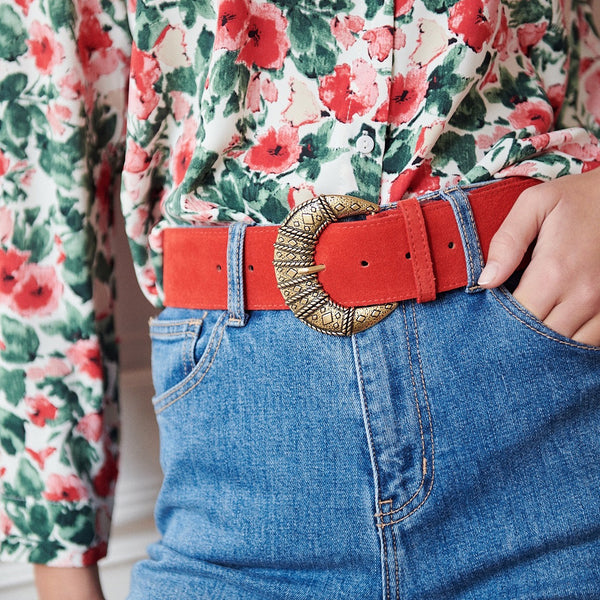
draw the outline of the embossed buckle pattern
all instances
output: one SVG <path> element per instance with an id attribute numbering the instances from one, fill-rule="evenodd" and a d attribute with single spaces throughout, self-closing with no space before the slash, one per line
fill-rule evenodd
<path id="1" fill-rule="evenodd" d="M 326 265 L 315 265 L 314 258 L 318 237 L 328 225 L 343 218 L 356 215 L 372 214 L 380 210 L 377 204 L 355 197 L 344 195 L 321 195 L 297 206 L 288 216 L 280 228 L 274 247 L 274 266 L 277 283 L 286 303 L 295 316 L 314 329 L 331 335 L 348 336 L 364 330 L 374 325 L 392 312 L 398 303 L 381 304 L 364 307 L 344 307 L 334 302 L 323 288 L 318 279 L 318 272 L 326 268 Z"/>

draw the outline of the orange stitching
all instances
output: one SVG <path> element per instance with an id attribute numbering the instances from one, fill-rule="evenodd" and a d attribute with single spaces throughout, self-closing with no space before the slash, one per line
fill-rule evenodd
<path id="1" fill-rule="evenodd" d="M 364 383 L 364 378 L 358 343 L 355 334 L 352 338 L 353 353 L 357 367 L 357 372 L 359 388 L 359 395 L 361 398 L 361 403 L 364 408 L 367 432 L 370 454 L 372 457 L 377 479 L 376 483 L 377 497 L 381 497 L 380 480 L 381 480 L 378 462 L 374 446 L 374 441 L 368 404 Z"/>
<path id="2" fill-rule="evenodd" d="M 422 456 L 421 457 L 421 465 L 425 455 L 425 447 L 421 413 L 419 406 L 417 390 L 412 363 L 410 342 L 408 334 L 408 325 L 406 317 L 406 309 L 403 304 L 403 314 L 405 326 L 405 336 L 408 353 L 409 369 L 411 376 L 411 381 L 413 389 L 413 394 L 417 412 L 420 432 Z M 388 516 L 401 511 L 413 501 L 417 497 L 424 485 L 426 476 L 421 468 L 421 481 L 419 487 L 407 501 L 396 509 L 390 509 L 390 511 L 386 513 L 379 513 L 374 516 L 378 517 Z M 394 503 L 391 499 L 388 503 Z"/>
<path id="3" fill-rule="evenodd" d="M 392 538 L 392 542 L 394 553 L 395 574 L 396 588 L 396 600 L 400 600 L 399 577 L 399 569 L 398 556 L 397 549 L 396 538 L 393 528 L 391 531 Z"/>
<path id="4" fill-rule="evenodd" d="M 160 403 L 166 399 L 157 398 L 153 403 L 158 414 L 176 402 L 196 387 L 204 378 L 210 369 L 215 359 L 225 331 L 226 325 L 222 323 L 224 316 L 228 313 L 223 313 L 213 330 L 220 326 L 221 330 L 217 345 L 212 354 L 210 362 L 202 375 L 192 386 L 188 388 L 181 394 L 175 398 L 174 398 L 164 406 L 158 407 Z M 179 383 L 167 396 L 167 398 L 181 388 L 186 386 L 189 384 L 188 377 L 197 371 L 201 371 L 201 368 L 207 359 L 205 356 L 204 360 L 201 360 L 188 375 L 185 380 Z M 208 344 L 214 343 L 212 337 Z"/>
<path id="5" fill-rule="evenodd" d="M 385 522 L 377 526 L 383 528 L 398 523 L 406 519 L 416 512 L 426 501 L 430 495 L 433 487 L 435 476 L 435 453 L 433 431 L 433 424 L 429 401 L 425 383 L 419 346 L 419 339 L 416 321 L 416 314 L 413 304 L 413 320 L 415 332 L 417 353 L 422 384 L 429 421 L 430 427 L 429 426 L 431 446 L 431 480 L 427 494 L 423 499 L 411 512 L 397 520 L 393 521 Z M 381 515 L 382 516 L 389 516 L 400 511 L 406 504 L 400 508 Z M 422 469 L 422 482 L 425 478 L 425 473 Z"/>
<path id="6" fill-rule="evenodd" d="M 559 337 L 555 337 L 549 333 L 542 332 L 524 320 L 506 307 L 500 298 L 497 293 L 498 289 L 489 289 L 493 297 L 508 314 L 534 332 L 539 335 L 557 343 L 583 350 L 594 352 L 600 352 L 600 346 L 581 344 L 575 341 L 569 341 L 568 338 L 563 340 Z M 513 306 L 517 310 L 528 317 L 533 318 L 523 308 L 516 303 L 507 293 L 500 291 Z M 536 319 L 539 324 L 545 327 L 542 322 Z M 554 335 L 558 336 L 561 335 L 557 333 Z"/>

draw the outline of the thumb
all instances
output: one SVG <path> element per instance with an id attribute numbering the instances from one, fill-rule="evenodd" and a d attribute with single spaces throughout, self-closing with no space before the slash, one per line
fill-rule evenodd
<path id="1" fill-rule="evenodd" d="M 502 224 L 491 240 L 486 264 L 478 280 L 478 285 L 485 288 L 492 288 L 501 285 L 517 269 L 530 245 L 536 238 L 544 220 L 554 205 L 549 194 L 544 193 L 543 184 L 528 189 L 520 195 Z"/>

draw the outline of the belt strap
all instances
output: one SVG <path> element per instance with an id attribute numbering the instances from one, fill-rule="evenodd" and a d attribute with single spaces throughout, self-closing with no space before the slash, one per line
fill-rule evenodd
<path id="1" fill-rule="evenodd" d="M 411 299 L 425 301 L 435 298 L 435 294 L 466 286 L 468 278 L 461 238 L 451 205 L 446 200 L 422 201 L 415 207 L 416 199 L 398 202 L 399 209 L 386 210 L 359 221 L 333 223 L 325 228 L 318 240 L 314 263 L 327 265 L 319 275 L 320 283 L 333 301 L 343 306 L 367 306 Z M 185 308 L 227 309 L 227 261 L 228 227 L 166 228 L 163 239 L 164 247 L 163 282 L 166 306 Z M 273 267 L 273 247 L 278 231 L 278 226 L 257 226 L 246 229 L 244 261 L 245 310 L 279 310 L 288 309 L 278 288 Z M 491 239 L 521 192 L 540 181 L 524 178 L 512 178 L 471 190 L 468 194 L 485 259 Z"/>

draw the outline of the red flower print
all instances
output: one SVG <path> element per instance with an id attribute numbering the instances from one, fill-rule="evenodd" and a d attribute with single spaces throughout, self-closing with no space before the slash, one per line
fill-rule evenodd
<path id="1" fill-rule="evenodd" d="M 148 53 L 140 51 L 135 44 L 132 45 L 131 64 L 131 83 L 129 95 L 129 102 L 133 113 L 140 119 L 146 120 L 150 114 L 157 106 L 159 102 L 159 97 L 153 86 L 160 79 L 161 71 L 158 63 L 156 59 Z"/>
<path id="2" fill-rule="evenodd" d="M 103 541 L 98 545 L 88 549 L 82 556 L 82 566 L 90 566 L 96 564 L 100 560 L 106 556 L 107 552 L 107 542 Z"/>
<path id="3" fill-rule="evenodd" d="M 247 89 L 246 96 L 246 104 L 249 110 L 256 112 L 260 110 L 260 103 L 261 97 L 268 102 L 276 102 L 278 97 L 277 89 L 269 77 L 264 77 L 260 72 L 251 76 Z"/>
<path id="4" fill-rule="evenodd" d="M 270 3 L 254 4 L 250 5 L 252 11 L 248 18 L 244 35 L 241 40 L 243 44 L 237 60 L 244 63 L 249 67 L 255 66 L 260 68 L 281 69 L 285 57 L 290 47 L 290 43 L 285 33 L 288 23 L 282 12 L 278 7 Z"/>
<path id="5" fill-rule="evenodd" d="M 143 173 L 150 165 L 151 159 L 147 152 L 133 140 L 129 139 L 127 147 L 124 168 L 124 170 L 131 173 Z"/>
<path id="6" fill-rule="evenodd" d="M 59 280 L 53 267 L 34 264 L 24 264 L 20 270 L 18 277 L 19 281 L 13 290 L 11 307 L 23 316 L 47 316 L 56 310 L 63 291 L 63 285 Z"/>
<path id="7" fill-rule="evenodd" d="M 415 68 L 409 71 L 406 75 L 400 74 L 394 77 L 391 83 L 389 106 L 389 114 L 386 120 L 395 125 L 401 125 L 410 121 L 415 115 L 427 92 L 428 86 L 426 69 Z M 378 118 L 382 116 L 378 114 Z"/>
<path id="8" fill-rule="evenodd" d="M 105 447 L 105 461 L 97 475 L 94 477 L 93 482 L 94 490 L 100 495 L 105 497 L 109 495 L 112 491 L 118 475 L 118 466 L 115 457 L 111 451 Z"/>
<path id="9" fill-rule="evenodd" d="M 298 131 L 294 128 L 286 125 L 278 130 L 270 128 L 268 132 L 257 140 L 257 144 L 250 149 L 243 161 L 252 169 L 274 174 L 281 173 L 288 169 L 298 161 L 301 151 L 301 147 L 298 140 Z"/>
<path id="10" fill-rule="evenodd" d="M 4 535 L 4 536 L 8 536 L 13 526 L 13 522 L 4 511 L 0 510 L 0 533 Z"/>
<path id="11" fill-rule="evenodd" d="M 290 209 L 294 209 L 298 205 L 313 198 L 317 196 L 316 192 L 312 186 L 304 183 L 297 187 L 290 187 L 287 198 Z"/>
<path id="12" fill-rule="evenodd" d="M 60 501 L 75 502 L 86 499 L 89 496 L 87 490 L 80 479 L 75 475 L 64 476 L 57 474 L 51 474 L 46 482 L 46 491 L 43 493 L 43 497 L 50 501 L 58 502 Z"/>
<path id="13" fill-rule="evenodd" d="M 67 107 L 53 103 L 49 103 L 46 109 L 46 116 L 53 132 L 61 136 L 65 131 L 64 122 L 71 118 L 72 114 L 71 110 Z"/>
<path id="14" fill-rule="evenodd" d="M 508 120 L 515 129 L 533 128 L 536 133 L 544 133 L 549 131 L 552 125 L 554 116 L 551 106 L 547 103 L 543 101 L 526 101 L 516 105 L 515 110 L 509 115 Z"/>
<path id="15" fill-rule="evenodd" d="M 2 151 L 1 149 L 0 151 L 0 177 L 2 177 L 8 171 L 10 164 L 9 160 Z"/>
<path id="16" fill-rule="evenodd" d="M 548 23 L 528 23 L 518 28 L 517 33 L 518 40 L 521 51 L 528 56 L 530 48 L 538 43 L 546 33 Z"/>
<path id="17" fill-rule="evenodd" d="M 25 397 L 25 403 L 28 408 L 28 416 L 33 424 L 39 427 L 45 427 L 46 421 L 55 419 L 57 413 L 57 409 L 44 395 L 38 395 L 34 397 Z"/>
<path id="18" fill-rule="evenodd" d="M 439 177 L 432 176 L 432 171 L 430 161 L 424 161 L 415 169 L 411 169 L 403 172 L 396 178 L 392 184 L 390 192 L 390 201 L 395 202 L 399 201 L 404 197 L 411 195 L 419 195 L 431 191 L 439 189 Z"/>
<path id="19" fill-rule="evenodd" d="M 77 39 L 77 44 L 79 56 L 85 74 L 87 79 L 94 79 L 93 74 L 92 62 L 94 58 L 95 53 L 102 50 L 106 51 L 113 45 L 108 31 L 105 31 L 96 15 L 102 9 L 89 3 L 81 9 L 81 19 Z"/>
<path id="20" fill-rule="evenodd" d="M 600 123 L 600 67 L 593 72 L 586 76 L 585 83 L 585 89 L 587 96 L 585 103 L 586 108 L 594 118 L 596 123 Z"/>
<path id="21" fill-rule="evenodd" d="M 356 59 L 351 65 L 345 64 L 335 66 L 334 74 L 323 77 L 320 82 L 319 95 L 323 103 L 334 112 L 337 119 L 344 123 L 350 123 L 356 115 L 362 116 L 373 107 L 377 99 L 378 93 L 376 81 L 376 73 L 373 67 L 363 59 Z"/>
<path id="22" fill-rule="evenodd" d="M 10 238 L 11 240 L 14 228 L 14 223 L 13 212 L 7 206 L 0 206 L 0 243 L 5 244 Z M 0 266 L 2 262 L 2 254 L 0 250 Z M 0 294 L 1 296 L 2 282 L 0 279 Z"/>
<path id="23" fill-rule="evenodd" d="M 24 16 L 28 16 L 29 13 L 29 9 L 34 0 L 15 0 L 15 3 L 22 9 Z"/>
<path id="24" fill-rule="evenodd" d="M 56 41 L 54 33 L 48 26 L 35 21 L 31 24 L 30 37 L 27 41 L 30 54 L 34 57 L 36 68 L 43 74 L 49 75 L 55 66 L 59 64 L 64 55 L 64 50 L 61 44 Z"/>
<path id="25" fill-rule="evenodd" d="M 215 48 L 223 48 L 231 51 L 236 50 L 240 47 L 240 41 L 246 26 L 248 17 L 248 7 L 245 0 L 225 0 L 220 3 L 217 21 L 217 26 L 215 38 Z"/>
<path id="26" fill-rule="evenodd" d="M 412 8 L 415 0 L 395 0 L 394 15 L 396 17 L 407 14 Z"/>
<path id="27" fill-rule="evenodd" d="M 82 339 L 74 343 L 66 352 L 67 356 L 79 370 L 88 375 L 94 379 L 101 379 L 103 375 L 102 362 L 102 357 L 98 342 L 87 339 Z"/>
<path id="28" fill-rule="evenodd" d="M 179 185 L 183 180 L 191 161 L 196 144 L 197 122 L 193 119 L 188 119 L 183 126 L 183 133 L 176 143 L 172 158 L 172 165 L 173 181 L 175 185 Z"/>
<path id="29" fill-rule="evenodd" d="M 102 415 L 97 413 L 91 413 L 80 419 L 75 429 L 79 433 L 87 440 L 97 442 L 101 437 L 103 429 L 103 422 Z"/>
<path id="30" fill-rule="evenodd" d="M 480 52 L 484 44 L 488 41 L 494 30 L 484 11 L 484 7 L 483 0 L 460 0 L 450 8 L 450 14 L 448 22 L 450 29 L 462 38 L 467 45 L 477 52 Z M 493 10 L 492 5 L 489 8 L 491 14 Z"/>
<path id="31" fill-rule="evenodd" d="M 34 451 L 29 448 L 25 448 L 26 451 L 36 463 L 40 469 L 44 470 L 46 460 L 50 456 L 56 451 L 56 447 L 48 447 L 38 452 Z"/>
<path id="32" fill-rule="evenodd" d="M 220 4 L 218 23 L 215 39 L 215 48 L 224 48 L 228 50 L 239 50 L 237 61 L 245 64 L 249 67 L 255 66 L 260 68 L 277 69 L 282 67 L 284 58 L 290 47 L 290 43 L 285 33 L 288 23 L 281 10 L 273 4 L 267 2 L 263 3 L 247 2 L 243 0 L 226 0 Z"/>
<path id="33" fill-rule="evenodd" d="M 381 62 L 387 59 L 394 43 L 394 32 L 391 26 L 383 26 L 368 31 L 363 35 L 363 39 L 368 43 L 368 53 L 370 58 L 375 58 Z"/>
<path id="34" fill-rule="evenodd" d="M 168 93 L 170 94 L 172 101 L 172 109 L 173 115 L 176 121 L 179 122 L 186 118 L 190 111 L 191 105 L 187 97 L 183 92 L 177 91 L 172 91 Z"/>
<path id="35" fill-rule="evenodd" d="M 342 48 L 347 51 L 356 41 L 355 34 L 359 32 L 363 29 L 365 22 L 363 18 L 355 15 L 348 15 L 341 18 L 336 16 L 331 20 L 330 27 L 332 33 Z"/>

